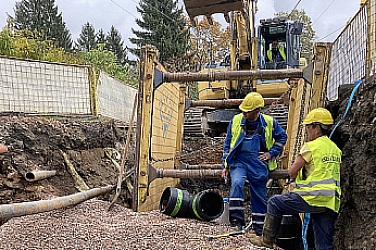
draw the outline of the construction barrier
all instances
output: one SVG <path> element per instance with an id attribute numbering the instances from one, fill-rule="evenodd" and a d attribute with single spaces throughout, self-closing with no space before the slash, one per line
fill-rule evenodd
<path id="1" fill-rule="evenodd" d="M 137 91 L 137 89 L 133 87 L 128 85 L 121 81 L 101 71 L 99 77 L 97 87 L 98 113 L 99 115 L 111 118 L 129 123 L 132 113 L 132 109 L 134 101 Z"/>
<path id="2" fill-rule="evenodd" d="M 128 124 L 131 116 L 134 99 L 137 91 L 134 87 L 130 86 L 119 80 L 110 76 L 102 71 L 98 72 L 99 77 L 97 77 L 95 68 L 89 66 L 47 62 L 41 61 L 0 56 L 0 112 L 16 112 L 32 114 L 61 115 L 84 115 L 108 117 L 124 123 Z"/>
<path id="3" fill-rule="evenodd" d="M 352 84 L 356 81 L 366 76 L 366 66 L 370 67 L 371 61 L 375 62 L 375 35 L 374 31 L 375 25 L 375 5 L 374 1 L 367 1 L 367 3 L 362 6 L 359 11 L 348 23 L 344 29 L 336 39 L 333 44 L 330 59 L 327 92 L 327 97 L 330 102 L 338 99 L 338 88 L 342 85 Z M 367 46 L 370 46 L 368 50 L 367 52 Z M 373 26 L 373 30 L 369 29 Z M 373 51 L 369 51 L 371 47 Z M 367 42 L 368 37 L 369 37 L 369 41 Z M 374 69 L 371 70 L 373 73 Z"/>

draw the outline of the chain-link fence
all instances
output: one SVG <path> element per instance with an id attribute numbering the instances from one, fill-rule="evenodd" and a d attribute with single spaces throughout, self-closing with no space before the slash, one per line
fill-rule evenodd
<path id="1" fill-rule="evenodd" d="M 66 114 L 91 114 L 89 88 L 88 67 L 84 66 L 69 65 L 28 60 L 21 60 L 6 58 L 0 58 L 0 112 L 7 112 L 43 113 Z"/>
<path id="2" fill-rule="evenodd" d="M 364 77 L 366 73 L 366 59 L 367 45 L 368 11 L 367 4 L 364 4 L 357 14 L 351 19 L 345 28 L 333 43 L 332 51 L 330 60 L 327 90 L 327 97 L 329 101 L 332 101 L 338 99 L 338 89 L 340 85 L 352 84 L 356 81 Z"/>

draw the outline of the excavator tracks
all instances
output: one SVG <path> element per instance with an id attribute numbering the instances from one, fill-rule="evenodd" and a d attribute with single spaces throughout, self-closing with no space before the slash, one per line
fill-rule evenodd
<path id="1" fill-rule="evenodd" d="M 227 130 L 228 122 L 224 122 L 219 124 L 207 124 L 205 117 L 204 117 L 207 113 L 203 112 L 209 108 L 205 107 L 195 107 L 187 110 L 184 115 L 184 135 L 187 136 L 197 137 L 208 136 L 219 136 L 225 134 Z M 287 129 L 288 111 L 288 106 L 284 104 L 277 104 L 275 107 L 265 106 L 262 112 L 271 116 L 275 118 L 278 122 L 280 126 L 286 130 Z M 216 125 L 214 130 L 213 125 Z"/>

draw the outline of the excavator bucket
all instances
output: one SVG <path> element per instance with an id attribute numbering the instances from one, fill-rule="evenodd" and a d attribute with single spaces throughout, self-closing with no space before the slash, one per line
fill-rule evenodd
<path id="1" fill-rule="evenodd" d="M 242 0 L 188 0 L 184 0 L 186 10 L 191 20 L 191 22 L 194 22 L 194 17 L 201 15 L 206 15 L 209 19 L 211 15 L 215 13 L 222 13 L 226 14 L 231 11 L 238 11 L 242 10 L 243 6 Z"/>

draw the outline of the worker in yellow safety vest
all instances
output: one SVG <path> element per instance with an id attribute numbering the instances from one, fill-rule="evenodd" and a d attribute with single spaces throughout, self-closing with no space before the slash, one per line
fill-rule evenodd
<path id="1" fill-rule="evenodd" d="M 340 178 L 343 174 L 341 160 L 341 150 L 327 137 L 329 128 L 333 123 L 333 119 L 329 111 L 322 108 L 312 110 L 303 121 L 308 142 L 303 145 L 297 158 L 289 169 L 289 174 L 292 178 L 296 178 L 296 187 L 292 192 L 282 195 L 277 195 L 270 198 L 267 207 L 267 214 L 265 220 L 262 237 L 251 239 L 254 244 L 267 247 L 272 247 L 280 226 L 283 215 L 292 215 L 300 213 L 311 213 L 315 240 L 315 246 L 316 250 L 329 250 L 334 249 L 333 242 L 333 235 L 334 225 L 340 206 L 340 199 L 341 193 L 340 182 Z"/>
<path id="2" fill-rule="evenodd" d="M 283 46 L 278 46 L 278 41 L 276 40 L 275 39 L 272 43 L 272 49 L 267 51 L 267 58 L 269 62 L 274 62 L 279 63 L 283 61 L 286 61 L 286 55 L 285 50 Z"/>
<path id="3" fill-rule="evenodd" d="M 277 120 L 270 116 L 260 113 L 261 109 L 264 105 L 263 97 L 258 92 L 252 92 L 247 95 L 239 107 L 242 113 L 234 116 L 228 127 L 223 152 L 223 165 L 222 178 L 231 177 L 231 186 L 229 198 L 229 218 L 232 225 L 238 229 L 245 225 L 244 212 L 244 202 L 243 187 L 247 178 L 250 185 L 252 220 L 253 229 L 257 235 L 261 235 L 266 212 L 267 198 L 267 192 L 266 183 L 268 179 L 269 171 L 273 170 L 277 167 L 276 158 L 282 151 L 287 139 L 286 131 L 280 127 Z"/>

